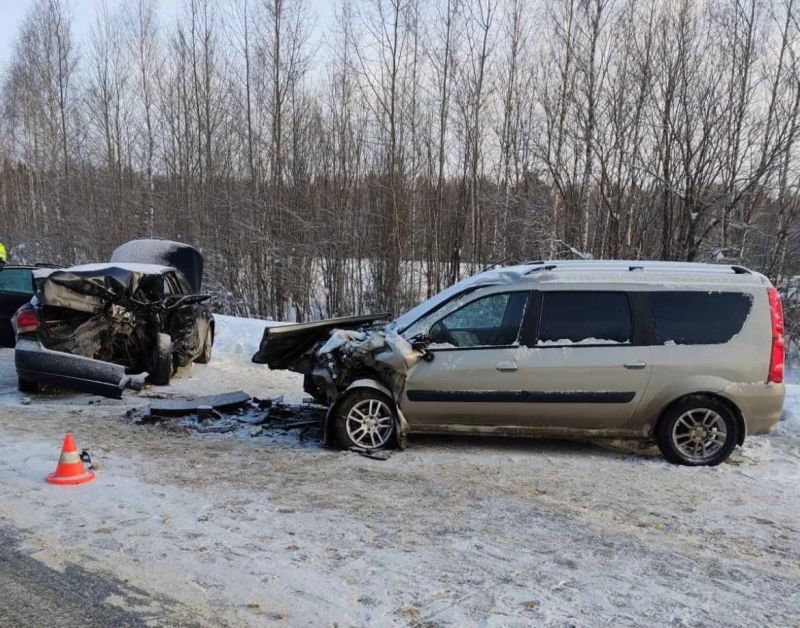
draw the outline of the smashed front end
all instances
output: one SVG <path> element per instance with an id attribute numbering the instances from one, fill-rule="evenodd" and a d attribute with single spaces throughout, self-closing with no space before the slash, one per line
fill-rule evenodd
<path id="1" fill-rule="evenodd" d="M 317 322 L 266 328 L 259 350 L 253 357 L 253 362 L 266 364 L 272 369 L 290 370 L 305 375 L 304 390 L 320 403 L 331 406 L 346 388 L 355 381 L 363 379 L 375 380 L 387 388 L 397 400 L 404 384 L 407 371 L 425 354 L 413 347 L 409 342 L 386 325 L 386 315 L 371 315 L 325 320 Z"/>
<path id="2" fill-rule="evenodd" d="M 162 300 L 163 290 L 163 276 L 155 269 L 140 268 L 134 269 L 108 265 L 90 265 L 38 275 L 35 303 L 40 324 L 38 337 L 46 348 L 92 359 L 115 363 L 135 372 L 147 370 L 156 334 L 162 328 L 166 313 Z"/>
<path id="3" fill-rule="evenodd" d="M 429 356 L 422 345 L 414 346 L 386 323 L 386 315 L 334 319 L 310 323 L 267 328 L 258 351 L 253 357 L 253 362 L 266 364 L 272 369 L 290 370 L 304 375 L 304 389 L 319 403 L 329 408 L 323 433 L 323 442 L 328 442 L 330 419 L 338 403 L 351 388 L 375 388 L 394 400 L 397 413 L 398 446 L 403 449 L 408 426 L 399 404 L 407 374 L 413 365 Z"/>
<path id="4" fill-rule="evenodd" d="M 20 380 L 56 385 L 118 398 L 124 388 L 141 389 L 153 361 L 156 338 L 159 333 L 170 333 L 177 363 L 188 362 L 196 349 L 190 310 L 176 306 L 176 297 L 165 296 L 164 267 L 141 264 L 93 264 L 60 270 L 43 270 L 35 272 L 36 294 L 27 308 L 28 320 L 34 321 L 29 329 L 20 330 L 15 359 Z M 196 299 L 207 299 L 207 295 L 192 295 Z"/>
<path id="5" fill-rule="evenodd" d="M 153 341 L 151 328 L 157 325 L 159 284 L 162 280 L 159 275 L 110 266 L 97 265 L 37 274 L 37 292 L 33 302 L 40 322 L 38 333 L 39 340 L 48 349 L 108 362 L 113 362 L 132 370 L 146 370 L 148 353 Z"/>

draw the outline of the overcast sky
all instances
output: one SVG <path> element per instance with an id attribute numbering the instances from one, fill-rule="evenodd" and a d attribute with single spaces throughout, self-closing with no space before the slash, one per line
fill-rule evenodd
<path id="1" fill-rule="evenodd" d="M 19 26 L 30 7 L 34 4 L 34 0 L 0 0 L 0 68 L 5 68 L 11 55 Z M 74 17 L 73 22 L 76 39 L 81 44 L 87 41 L 98 7 L 106 4 L 113 10 L 127 0 L 67 0 Z M 333 0 L 310 0 L 311 12 L 315 19 L 318 28 L 329 22 L 333 22 Z M 178 7 L 182 6 L 184 0 L 156 0 L 157 10 L 162 23 L 170 21 L 176 15 Z"/>

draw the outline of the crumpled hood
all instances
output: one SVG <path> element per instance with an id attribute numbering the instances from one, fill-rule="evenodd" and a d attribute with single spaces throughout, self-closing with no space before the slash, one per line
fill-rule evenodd
<path id="1" fill-rule="evenodd" d="M 307 372 L 310 365 L 305 364 L 304 356 L 313 349 L 316 344 L 327 339 L 333 329 L 342 329 L 355 330 L 387 319 L 388 314 L 378 314 L 347 317 L 266 328 L 259 349 L 252 357 L 252 362 L 266 364 L 272 369 L 286 369 Z"/>
<path id="2" fill-rule="evenodd" d="M 67 269 L 34 273 L 37 286 L 37 297 L 42 305 L 67 308 L 77 311 L 89 313 L 98 313 L 104 310 L 108 303 L 123 297 L 131 297 L 138 294 L 143 300 L 153 300 L 163 291 L 163 278 L 159 271 L 161 267 L 154 267 L 95 264 Z M 147 298 L 151 292 L 154 297 Z"/>
<path id="3" fill-rule="evenodd" d="M 350 359 L 355 358 L 362 360 L 367 360 L 399 374 L 404 374 L 420 359 L 421 353 L 415 350 L 405 338 L 392 329 L 387 327 L 382 330 L 356 331 L 337 329 L 331 330 L 329 340 L 316 351 L 317 355 L 321 357 L 338 352 L 346 353 Z"/>

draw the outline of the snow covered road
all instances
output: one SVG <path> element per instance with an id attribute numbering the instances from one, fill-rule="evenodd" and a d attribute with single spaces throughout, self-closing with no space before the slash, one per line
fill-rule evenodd
<path id="1" fill-rule="evenodd" d="M 5 499 L 0 500 L 0 529 L 12 530 L 16 548 L 57 569 L 76 564 L 172 602 L 144 602 L 138 611 L 155 623 L 193 621 L 205 625 L 508 625 L 553 624 L 798 625 L 800 578 L 800 386 L 790 386 L 787 416 L 772 436 L 752 437 L 727 463 L 712 469 L 677 468 L 664 462 L 654 449 L 633 444 L 428 437 L 412 437 L 409 449 L 381 462 L 313 446 L 193 435 L 134 425 L 124 419 L 125 409 L 147 402 L 140 395 L 113 402 L 70 393 L 39 395 L 23 406 L 14 385 L 12 351 L 0 350 L 0 469 Z M 235 387 L 254 393 L 302 396 L 299 378 L 249 363 L 251 344 L 263 325 L 244 330 L 237 321 L 227 321 L 219 337 L 219 353 L 208 367 L 197 366 L 167 392 L 217 392 Z M 47 486 L 41 479 L 55 464 L 61 439 L 68 429 L 102 464 L 95 483 L 68 489 Z"/>

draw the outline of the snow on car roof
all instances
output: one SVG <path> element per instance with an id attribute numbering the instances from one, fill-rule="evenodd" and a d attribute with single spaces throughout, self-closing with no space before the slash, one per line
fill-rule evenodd
<path id="1" fill-rule="evenodd" d="M 769 283 L 763 275 L 740 266 L 687 262 L 652 261 L 642 260 L 569 260 L 565 261 L 544 261 L 527 264 L 528 270 L 522 273 L 524 279 L 537 283 L 555 282 L 574 283 L 606 283 L 650 285 L 665 285 L 678 284 L 684 286 L 735 285 L 762 286 Z"/>
<path id="2" fill-rule="evenodd" d="M 38 279 L 47 277 L 56 271 L 75 272 L 93 272 L 104 271 L 113 268 L 118 268 L 134 272 L 138 272 L 144 274 L 162 274 L 166 272 L 172 272 L 176 269 L 166 266 L 150 264 L 132 263 L 93 263 L 74 266 L 61 269 L 54 269 L 50 268 L 37 270 L 34 271 L 34 277 Z"/>
<path id="3" fill-rule="evenodd" d="M 752 287 L 769 285 L 768 280 L 761 274 L 739 266 L 686 262 L 633 260 L 544 260 L 510 266 L 493 268 L 468 277 L 452 285 L 398 317 L 392 322 L 392 327 L 402 332 L 427 313 L 467 289 L 489 285 L 507 285 L 528 286 L 533 289 L 538 285 L 561 283 L 582 284 L 608 284 L 636 286 L 656 285 L 665 287 L 692 286 L 718 286 L 731 285 Z"/>

